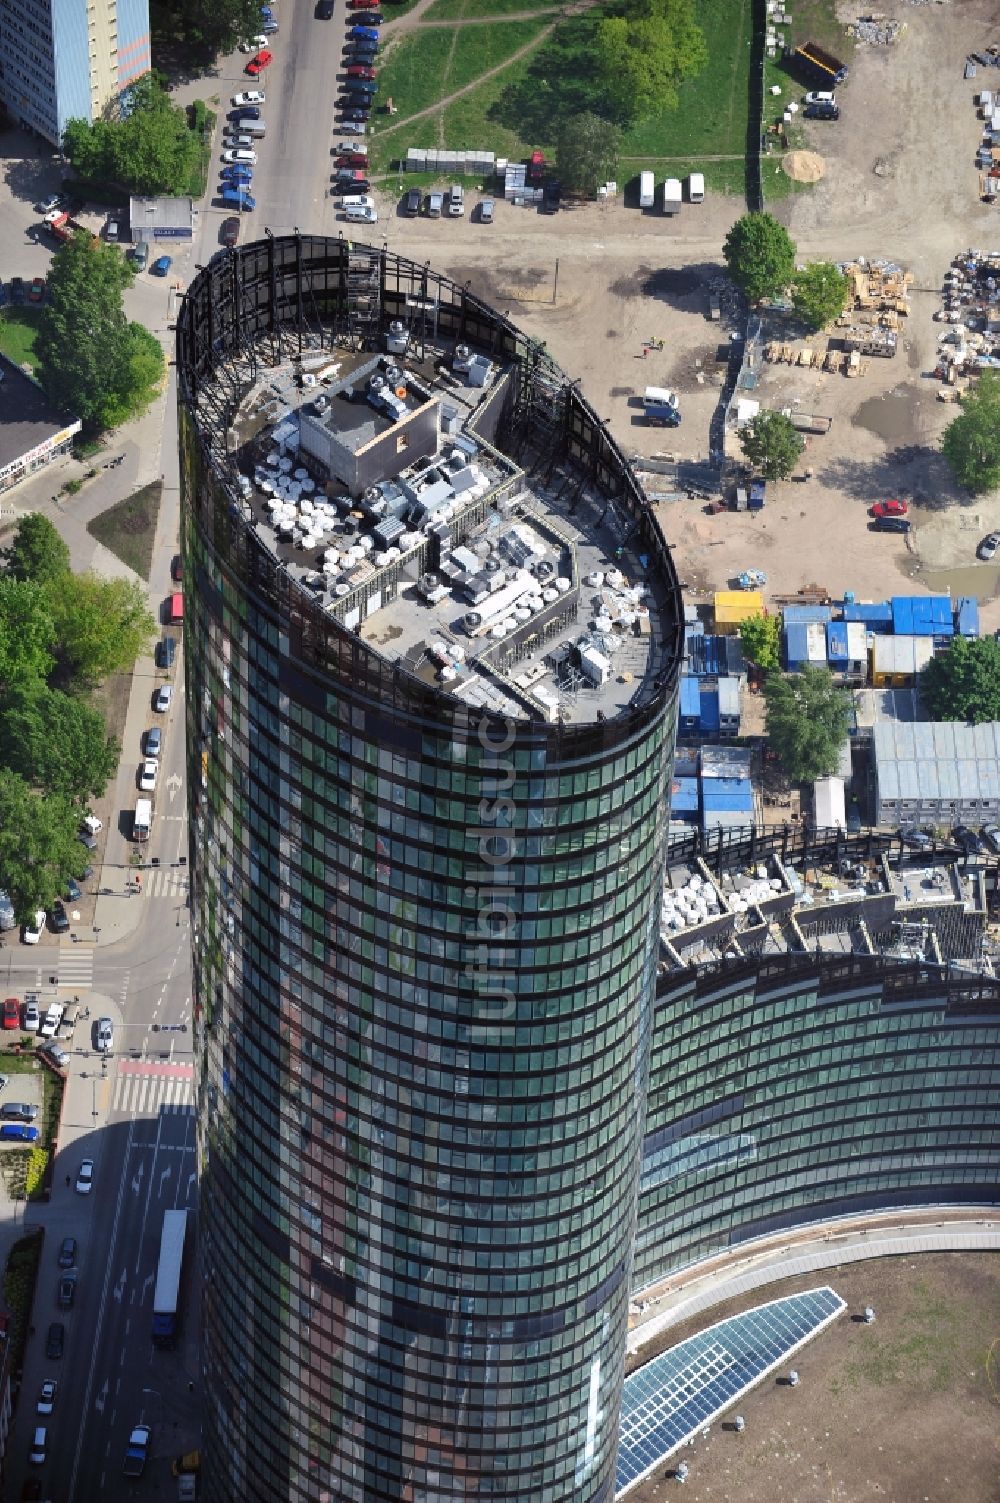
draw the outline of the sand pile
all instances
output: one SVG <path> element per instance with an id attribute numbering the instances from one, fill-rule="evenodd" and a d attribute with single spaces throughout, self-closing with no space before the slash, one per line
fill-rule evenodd
<path id="1" fill-rule="evenodd" d="M 813 152 L 804 150 L 794 150 L 785 154 L 781 164 L 784 171 L 792 180 L 804 183 L 813 183 L 819 181 L 825 174 L 825 161 L 821 156 Z"/>

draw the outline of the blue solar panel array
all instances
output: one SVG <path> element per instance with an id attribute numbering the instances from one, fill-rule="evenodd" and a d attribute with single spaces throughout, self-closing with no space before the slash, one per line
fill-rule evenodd
<path id="1" fill-rule="evenodd" d="M 719 1322 L 658 1356 L 625 1380 L 620 1421 L 616 1482 L 616 1496 L 629 1488 L 779 1364 L 799 1345 L 813 1336 L 846 1308 L 845 1302 L 828 1286 L 778 1299 Z"/>

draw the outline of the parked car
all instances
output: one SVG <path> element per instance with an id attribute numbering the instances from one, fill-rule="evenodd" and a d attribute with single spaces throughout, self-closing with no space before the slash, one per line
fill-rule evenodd
<path id="1" fill-rule="evenodd" d="M 422 201 L 422 195 L 418 189 L 411 189 L 406 192 L 401 207 L 404 214 L 410 217 L 415 217 L 419 215 Z"/>
<path id="2" fill-rule="evenodd" d="M 62 1240 L 58 1257 L 58 1267 L 63 1268 L 70 1268 L 75 1265 L 78 1246 L 76 1237 L 68 1236 Z"/>
<path id="3" fill-rule="evenodd" d="M 65 933 L 70 931 L 70 922 L 62 901 L 56 900 L 53 904 L 49 914 L 49 926 L 54 933 Z"/>
<path id="4" fill-rule="evenodd" d="M 75 1188 L 78 1193 L 85 1195 L 89 1195 L 93 1187 L 94 1163 L 92 1159 L 87 1158 L 82 1161 L 77 1175 Z"/>
<path id="5" fill-rule="evenodd" d="M 20 1026 L 20 1006 L 19 999 L 15 997 L 6 998 L 3 1004 L 2 1021 L 3 1030 L 17 1030 Z"/>
<path id="6" fill-rule="evenodd" d="M 272 54 L 266 49 L 264 49 L 248 62 L 245 69 L 246 73 L 252 77 L 257 76 L 269 66 L 272 60 Z"/>
<path id="7" fill-rule="evenodd" d="M 178 554 L 173 557 L 171 564 L 171 579 L 176 583 L 181 583 L 183 580 L 183 560 L 181 555 Z M 237 233 L 239 229 L 239 220 L 233 220 Z"/>
<path id="8" fill-rule="evenodd" d="M 229 248 L 235 247 L 239 241 L 240 223 L 239 217 L 231 216 L 223 220 L 220 230 L 219 238 L 222 245 Z"/>
<path id="9" fill-rule="evenodd" d="M 911 531 L 911 523 L 905 518 L 894 516 L 877 516 L 870 526 L 873 531 L 907 534 Z"/>
<path id="10" fill-rule="evenodd" d="M 225 163 L 242 165 L 255 166 L 257 161 L 256 151 L 244 148 L 222 151 L 222 159 Z"/>
<path id="11" fill-rule="evenodd" d="M 543 187 L 542 211 L 546 213 L 554 213 L 559 210 L 561 202 L 561 184 L 557 182 L 550 182 Z"/>
<path id="12" fill-rule="evenodd" d="M 65 1328 L 61 1322 L 54 1322 L 49 1325 L 46 1342 L 46 1357 L 50 1360 L 57 1360 L 61 1358 L 64 1350 Z"/>
<path id="13" fill-rule="evenodd" d="M 31 1000 L 25 1003 L 22 1023 L 22 1027 L 25 1032 L 36 1033 L 40 1026 L 40 1014 L 38 1005 L 35 1001 Z"/>
<path id="14" fill-rule="evenodd" d="M 366 37 L 378 41 L 379 37 L 379 32 L 373 25 L 355 24 L 349 28 L 348 36 L 357 37 Z"/>
<path id="15" fill-rule="evenodd" d="M 228 118 L 235 123 L 242 123 L 248 121 L 259 121 L 261 117 L 261 112 L 259 107 L 255 105 L 245 105 L 231 111 Z"/>
<path id="16" fill-rule="evenodd" d="M 376 76 L 374 68 L 368 65 L 360 63 L 351 63 L 346 70 L 348 78 L 373 81 Z"/>
<path id="17" fill-rule="evenodd" d="M 176 639 L 172 637 L 166 637 L 157 642 L 157 665 L 169 671 L 173 667 L 176 649 Z"/>
<path id="18" fill-rule="evenodd" d="M 479 219 L 481 223 L 490 224 L 494 223 L 495 207 L 495 201 L 491 198 L 482 199 L 479 205 Z"/>
<path id="19" fill-rule="evenodd" d="M 806 93 L 804 97 L 806 105 L 836 104 L 836 99 L 835 92 L 825 91 L 811 91 Z"/>
<path id="20" fill-rule="evenodd" d="M 96 836 L 92 835 L 89 831 L 82 830 L 78 833 L 77 838 L 88 850 L 93 851 L 97 849 L 98 843 Z"/>
<path id="21" fill-rule="evenodd" d="M 965 825 L 956 825 L 952 832 L 953 838 L 963 852 L 966 857 L 981 854 L 983 847 L 978 835 Z"/>
<path id="22" fill-rule="evenodd" d="M 990 824 L 982 827 L 979 833 L 981 841 L 992 854 L 1000 855 L 1000 826 Z"/>
<path id="23" fill-rule="evenodd" d="M 223 185 L 248 185 L 252 183 L 253 177 L 253 167 L 245 165 L 229 165 L 221 168 L 221 178 Z"/>
<path id="24" fill-rule="evenodd" d="M 51 1041 L 38 1051 L 39 1056 L 46 1058 L 59 1070 L 65 1070 L 68 1064 L 69 1057 L 65 1049 L 60 1045 Z"/>
<path id="25" fill-rule="evenodd" d="M 172 697 L 172 686 L 168 685 L 162 685 L 157 692 L 154 701 L 154 709 L 160 713 L 165 713 L 169 711 Z"/>
<path id="26" fill-rule="evenodd" d="M 366 170 L 368 165 L 368 158 L 366 153 L 343 149 L 336 159 L 336 165 L 338 169 Z"/>
<path id="27" fill-rule="evenodd" d="M 256 52 L 267 45 L 267 37 L 261 33 L 239 43 L 239 52 L 246 53 Z"/>
<path id="28" fill-rule="evenodd" d="M 98 1019 L 95 1032 L 95 1046 L 98 1052 L 106 1054 L 111 1052 L 113 1048 L 113 1023 L 109 1017 L 103 1017 Z"/>
<path id="29" fill-rule="evenodd" d="M 139 242 L 131 247 L 127 254 L 127 258 L 137 272 L 145 270 L 149 256 L 149 246 L 144 242 Z"/>
<path id="30" fill-rule="evenodd" d="M 40 1387 L 36 1407 L 36 1413 L 43 1415 L 49 1415 L 53 1412 L 58 1386 L 56 1380 L 44 1380 Z"/>
<path id="31" fill-rule="evenodd" d="M 317 19 L 328 20 L 333 17 L 334 7 L 333 0 L 317 0 L 315 15 Z"/>
<path id="32" fill-rule="evenodd" d="M 22 931 L 22 942 L 31 945 L 38 944 L 46 923 L 46 915 L 44 910 L 39 909 L 35 912 L 33 920 L 24 924 Z"/>
<path id="33" fill-rule="evenodd" d="M 48 1432 L 45 1426 L 34 1427 L 32 1441 L 29 1448 L 28 1463 L 34 1465 L 44 1465 L 47 1458 L 47 1444 Z"/>
<path id="34" fill-rule="evenodd" d="M 24 304 L 26 296 L 23 278 L 16 276 L 11 279 L 10 290 L 11 302 L 14 304 Z"/>
<path id="35" fill-rule="evenodd" d="M 343 119 L 338 122 L 338 129 L 346 134 L 364 135 L 366 129 L 365 124 Z"/>
<path id="36" fill-rule="evenodd" d="M 35 211 L 43 215 L 43 216 L 59 208 L 62 200 L 60 194 L 52 194 L 35 205 Z"/>
<path id="37" fill-rule="evenodd" d="M 982 540 L 977 549 L 977 556 L 982 560 L 987 561 L 993 558 L 1000 546 L 1000 532 L 993 532 Z"/>
<path id="38" fill-rule="evenodd" d="M 29 302 L 38 304 L 43 302 L 46 294 L 46 279 L 40 276 L 35 276 L 31 282 L 28 291 L 28 298 Z"/>
<path id="39" fill-rule="evenodd" d="M 60 1308 L 67 1309 L 72 1308 L 75 1297 L 77 1282 L 77 1275 L 75 1271 L 64 1274 L 60 1279 L 58 1285 L 58 1303 Z"/>
<path id="40" fill-rule="evenodd" d="M 231 98 L 231 102 L 234 107 L 251 106 L 249 105 L 260 106 L 266 102 L 266 97 L 264 91 L 258 90 L 248 90 L 236 94 Z"/>
<path id="41" fill-rule="evenodd" d="M 39 1131 L 36 1127 L 19 1123 L 5 1122 L 0 1125 L 0 1141 L 4 1142 L 17 1141 L 32 1143 L 37 1142 L 40 1136 Z"/>
<path id="42" fill-rule="evenodd" d="M 145 730 L 145 756 L 153 758 L 159 757 L 161 751 L 162 737 L 161 727 L 155 726 Z"/>
<path id="43" fill-rule="evenodd" d="M 144 792 L 151 792 L 155 790 L 157 776 L 159 764 L 157 760 L 151 758 L 146 760 L 140 765 L 139 774 L 139 789 Z"/>
<path id="44" fill-rule="evenodd" d="M 172 264 L 172 257 L 164 255 L 157 258 L 150 267 L 150 274 L 160 277 L 166 277 Z"/>
<path id="45" fill-rule="evenodd" d="M 835 121 L 840 119 L 840 108 L 836 105 L 828 102 L 819 104 L 806 105 L 803 111 L 804 118 L 826 121 Z"/>
<path id="46" fill-rule="evenodd" d="M 78 902 L 82 896 L 82 891 L 76 879 L 69 877 L 66 881 L 65 893 L 64 896 L 66 901 L 73 902 Z"/>
<path id="47" fill-rule="evenodd" d="M 0 1108 L 0 1120 L 6 1121 L 30 1123 L 36 1120 L 39 1109 L 37 1105 L 21 1102 L 5 1102 Z"/>
<path id="48" fill-rule="evenodd" d="M 360 122 L 366 122 L 370 117 L 370 111 L 366 109 L 362 109 L 342 107 L 338 107 L 342 116 L 342 128 L 346 128 L 346 123 L 351 121 Z"/>
<path id="49" fill-rule="evenodd" d="M 908 511 L 908 501 L 901 499 L 889 499 L 875 503 L 871 508 L 871 515 L 876 518 L 885 517 L 898 517 L 905 516 Z"/>
<path id="50" fill-rule="evenodd" d="M 916 827 L 902 827 L 899 832 L 902 843 L 910 848 L 923 851 L 931 849 L 934 843 L 932 837 L 925 831 Z"/>

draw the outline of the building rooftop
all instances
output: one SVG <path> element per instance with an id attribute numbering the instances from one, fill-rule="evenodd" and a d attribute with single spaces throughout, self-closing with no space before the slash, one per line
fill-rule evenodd
<path id="1" fill-rule="evenodd" d="M 879 721 L 873 727 L 873 746 L 880 799 L 913 800 L 933 799 L 995 801 L 1000 795 L 1000 721 L 971 726 L 960 722 L 919 722 Z"/>
<path id="2" fill-rule="evenodd" d="M 16 466 L 41 445 L 50 444 L 64 434 L 68 436 L 80 429 L 79 421 L 64 421 L 52 407 L 40 387 L 15 364 L 0 355 L 0 476 L 9 467 Z"/>

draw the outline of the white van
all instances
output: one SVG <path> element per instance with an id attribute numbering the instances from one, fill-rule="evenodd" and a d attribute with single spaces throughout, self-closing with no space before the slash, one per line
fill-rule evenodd
<path id="1" fill-rule="evenodd" d="M 47 1440 L 47 1428 L 42 1426 L 36 1428 L 33 1433 L 33 1438 L 28 1459 L 31 1465 L 42 1465 L 46 1462 Z"/>
<path id="2" fill-rule="evenodd" d="M 148 799 L 138 799 L 136 805 L 133 820 L 133 839 L 137 842 L 143 842 L 149 840 L 152 817 L 152 802 Z"/>
<path id="3" fill-rule="evenodd" d="M 464 190 L 461 184 L 454 184 L 449 188 L 448 213 L 450 217 L 460 217 L 464 215 Z"/>
<path id="4" fill-rule="evenodd" d="M 655 195 L 655 181 L 653 171 L 641 171 L 639 178 L 639 206 L 644 209 L 653 207 Z"/>
<path id="5" fill-rule="evenodd" d="M 682 203 L 682 185 L 680 180 L 675 178 L 667 178 L 664 183 L 662 189 L 662 202 L 663 214 L 672 215 L 680 210 Z"/>
<path id="6" fill-rule="evenodd" d="M 688 177 L 688 200 L 692 203 L 702 203 L 705 197 L 704 176 L 700 173 L 691 173 Z"/>
<path id="7" fill-rule="evenodd" d="M 243 135 L 250 138 L 263 138 L 266 134 L 267 125 L 264 120 L 256 121 L 248 120 L 244 120 L 241 124 L 240 128 Z"/>
<path id="8" fill-rule="evenodd" d="M 378 218 L 376 209 L 372 205 L 350 204 L 345 207 L 345 216 L 348 221 L 354 223 L 364 223 L 371 224 L 377 222 Z"/>

